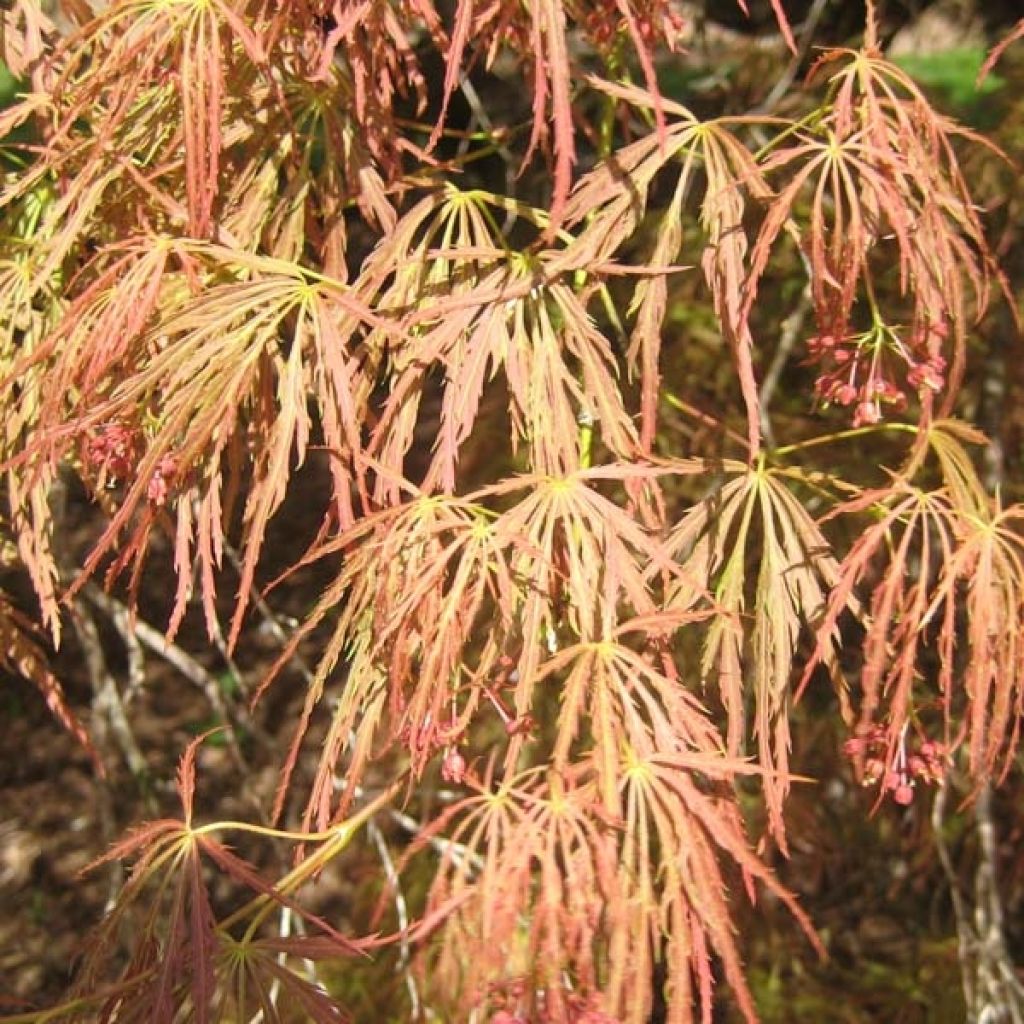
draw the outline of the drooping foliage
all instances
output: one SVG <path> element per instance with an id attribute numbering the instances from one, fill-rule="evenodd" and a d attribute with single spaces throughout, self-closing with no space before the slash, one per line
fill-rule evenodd
<path id="1" fill-rule="evenodd" d="M 1024 507 L 984 482 L 976 467 L 985 436 L 955 417 L 976 324 L 1006 285 L 960 159 L 983 139 L 935 111 L 913 80 L 884 56 L 871 9 L 863 44 L 821 53 L 787 112 L 707 115 L 662 90 L 660 76 L 683 52 L 688 25 L 668 0 L 279 0 L 64 0 L 56 26 L 33 0 L 17 0 L 3 16 L 2 56 L 25 90 L 0 116 L 0 356 L 4 542 L 34 591 L 39 622 L 57 645 L 83 589 L 100 582 L 134 608 L 153 561 L 167 558 L 174 574 L 164 626 L 170 642 L 197 606 L 212 645 L 240 649 L 255 610 L 311 567 L 328 579 L 265 674 L 256 701 L 287 691 L 300 650 L 316 657 L 296 700 L 269 825 L 192 822 L 197 742 L 184 753 L 178 786 L 184 817 L 142 824 L 103 857 L 134 865 L 53 1020 L 288 1020 L 284 1000 L 316 1022 L 345 1019 L 314 971 L 326 956 L 412 954 L 423 1006 L 449 1020 L 594 1023 L 709 1020 L 721 981 L 746 1021 L 758 1019 L 730 914 L 735 899 L 770 892 L 822 953 L 811 922 L 773 873 L 765 852 L 787 849 L 786 801 L 801 768 L 791 763 L 793 707 L 809 687 L 834 687 L 862 780 L 902 804 L 960 763 L 978 787 L 1010 770 L 1024 707 Z M 370 941 L 300 907 L 301 886 L 332 866 L 387 807 L 423 808 L 424 819 L 387 879 L 381 914 L 403 871 L 428 877 L 414 922 Z M 771 431 L 765 380 L 782 338 L 764 303 L 783 276 L 800 278 L 814 321 L 797 341 L 803 386 Z M 36 684 L 67 729 L 88 743 L 23 613 L 0 599 L 1 661 Z M 266 540 L 306 463 L 326 464 L 317 529 L 299 563 L 281 566 Z M 671 313 L 679 280 L 700 297 L 724 382 L 713 415 L 699 408 L 703 386 L 679 371 L 691 342 Z M 74 566 L 63 549 L 52 494 L 73 478 L 95 504 L 96 530 Z M 217 838 L 230 831 L 298 846 L 297 867 L 275 880 Z M 840 444 L 877 437 L 886 467 L 829 458 Z M 210 894 L 217 874 L 255 895 L 232 910 Z M 518 88 L 490 109 L 477 85 L 502 78 Z M 290 937 L 267 928 L 277 911 L 305 923 Z M 798 41 L 776 0 L 779 35 L 798 61 Z M 757 791 L 764 822 L 740 799 Z"/>

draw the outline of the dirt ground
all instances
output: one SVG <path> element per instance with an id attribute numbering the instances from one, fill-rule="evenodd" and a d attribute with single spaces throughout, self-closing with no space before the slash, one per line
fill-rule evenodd
<path id="1" fill-rule="evenodd" d="M 129 828 L 149 819 L 181 816 L 173 781 L 178 758 L 194 736 L 223 723 L 205 691 L 165 659 L 145 649 L 144 684 L 133 693 L 125 644 L 108 617 L 90 601 L 82 602 L 94 620 L 108 673 L 122 696 L 129 728 L 146 773 L 137 777 L 105 714 L 96 710 L 85 655 L 72 627 L 53 664 L 71 703 L 93 735 L 106 769 L 106 779 L 98 779 L 89 757 L 53 719 L 32 684 L 10 676 L 0 682 L 0 1010 L 53 1004 L 66 990 L 80 944 L 97 923 L 123 878 L 117 865 L 105 865 L 83 875 L 82 871 Z M 175 644 L 194 658 L 227 706 L 252 727 L 239 737 L 240 763 L 220 736 L 205 743 L 198 756 L 197 816 L 264 821 L 305 685 L 297 671 L 287 671 L 251 716 L 246 701 L 281 648 L 267 622 L 255 613 L 232 661 L 242 686 L 233 681 L 223 655 L 207 640 L 198 611 L 190 612 Z M 315 463 L 297 478 L 297 486 L 269 535 L 264 573 L 268 579 L 301 554 L 319 522 L 323 479 Z M 170 568 L 165 544 L 156 545 L 139 616 L 159 631 L 165 619 Z M 315 597 L 327 576 L 327 567 L 308 571 L 294 586 L 275 595 L 272 602 L 282 624 Z M 66 544 L 72 553 L 85 550 L 96 523 L 95 509 L 76 491 L 68 503 Z M 327 907 L 332 899 L 332 883 L 326 878 L 317 888 L 316 903 Z M 226 573 L 225 591 L 229 599 L 236 583 Z M 301 792 L 302 764 L 295 792 Z M 321 723 L 314 721 L 312 742 Z"/>

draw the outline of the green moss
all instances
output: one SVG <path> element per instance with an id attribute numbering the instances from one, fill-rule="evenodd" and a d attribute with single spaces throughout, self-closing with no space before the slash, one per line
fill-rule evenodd
<path id="1" fill-rule="evenodd" d="M 924 88 L 936 92 L 953 112 L 967 120 L 976 121 L 983 112 L 981 101 L 1002 89 L 1006 84 L 1005 80 L 993 71 L 978 84 L 977 78 L 987 55 L 983 48 L 971 46 L 946 50 L 928 54 L 911 54 L 895 57 L 893 62 L 901 67 Z"/>

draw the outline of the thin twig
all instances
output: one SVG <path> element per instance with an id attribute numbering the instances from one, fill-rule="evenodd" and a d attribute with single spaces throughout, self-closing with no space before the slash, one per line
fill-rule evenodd
<path id="1" fill-rule="evenodd" d="M 419 1019 L 420 1000 L 415 980 L 410 969 L 410 949 L 408 937 L 409 921 L 408 909 L 397 871 L 383 834 L 375 819 L 371 819 L 367 825 L 368 834 L 378 853 L 393 898 L 400 938 L 400 949 L 398 967 L 403 973 L 405 984 L 409 994 L 411 1010 L 410 1015 L 411 1019 Z"/>
<path id="2" fill-rule="evenodd" d="M 272 608 L 257 588 L 254 585 L 250 587 L 249 602 L 256 610 L 263 620 L 264 625 L 276 641 L 284 648 L 289 642 L 289 636 L 282 623 L 284 617 Z M 308 686 L 313 683 L 315 676 L 307 661 L 296 651 L 290 656 L 289 661 L 298 671 Z M 242 571 L 242 561 L 236 549 L 225 541 L 224 552 L 241 577 Z"/>
<path id="3" fill-rule="evenodd" d="M 202 691 L 218 718 L 230 727 L 226 735 L 228 747 L 238 766 L 244 770 L 247 764 L 238 746 L 235 730 L 239 728 L 254 732 L 254 724 L 240 715 L 237 710 L 226 702 L 217 679 L 195 658 L 176 644 L 168 640 L 162 632 L 136 616 L 132 617 L 124 605 L 90 581 L 83 586 L 82 593 L 94 605 L 108 615 L 114 624 L 130 622 L 133 635 L 144 646 L 159 656 Z"/>
<path id="4" fill-rule="evenodd" d="M 505 193 L 510 196 L 515 195 L 515 159 L 508 147 L 504 144 L 468 75 L 462 74 L 460 78 L 460 89 L 470 109 L 472 119 L 491 136 L 495 151 L 502 160 L 505 168 Z M 502 227 L 502 233 L 507 235 L 516 218 L 512 210 L 507 210 L 505 222 Z M 469 142 L 467 136 L 464 142 Z"/>
<path id="5" fill-rule="evenodd" d="M 768 412 L 768 408 L 773 398 L 783 371 L 803 330 L 804 324 L 811 309 L 811 292 L 809 282 L 802 291 L 797 306 L 783 323 L 779 343 L 770 366 L 764 377 L 759 393 L 759 411 L 762 433 L 768 446 L 774 448 L 776 443 Z"/>
<path id="6" fill-rule="evenodd" d="M 819 23 L 830 0 L 815 0 L 800 28 L 797 51 L 792 57 L 786 70 L 762 102 L 752 113 L 756 115 L 766 115 L 772 113 L 780 102 L 789 92 L 806 58 Z"/>
<path id="7" fill-rule="evenodd" d="M 130 727 L 117 683 L 109 670 L 95 622 L 82 602 L 76 600 L 71 609 L 72 626 L 80 645 L 93 692 L 91 730 L 98 750 L 103 754 L 115 746 L 122 755 L 152 811 L 153 807 L 148 767 Z M 106 845 L 112 842 L 118 830 L 113 796 L 108 779 L 96 777 L 96 807 L 101 836 Z M 112 907 L 123 887 L 124 873 L 122 862 L 110 861 L 108 872 L 107 908 Z"/>
<path id="8" fill-rule="evenodd" d="M 944 775 L 938 785 L 932 807 L 931 822 L 934 839 L 941 867 L 946 878 L 953 907 L 958 943 L 958 958 L 965 1001 L 969 1008 L 974 1002 L 974 992 L 973 975 L 969 968 L 974 938 L 969 909 L 964 898 L 945 837 L 944 826 L 945 811 L 949 789 L 949 777 Z"/>

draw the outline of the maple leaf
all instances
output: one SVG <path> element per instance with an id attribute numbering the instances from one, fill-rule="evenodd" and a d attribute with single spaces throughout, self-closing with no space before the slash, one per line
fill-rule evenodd
<path id="1" fill-rule="evenodd" d="M 257 1006 L 276 1001 L 266 994 L 275 981 L 319 1023 L 346 1019 L 340 1009 L 323 991 L 288 968 L 283 957 L 345 956 L 362 950 L 365 944 L 345 938 L 324 920 L 302 909 L 289 893 L 309 869 L 294 872 L 275 886 L 215 837 L 215 832 L 234 828 L 265 834 L 268 830 L 233 822 L 193 826 L 196 754 L 208 734 L 194 738 L 179 761 L 178 792 L 183 811 L 182 820 L 162 819 L 137 827 L 84 870 L 115 860 L 134 859 L 132 870 L 112 909 L 90 937 L 64 1019 L 86 1019 L 108 1021 L 134 1020 L 170 1024 L 186 1012 L 199 1024 L 221 1019 L 219 1014 L 234 997 L 236 1010 L 247 1007 L 255 991 Z M 257 899 L 222 921 L 216 919 L 204 877 L 204 861 L 213 864 L 228 877 L 257 893 Z M 268 906 L 288 908 L 318 933 L 305 942 L 256 938 Z M 106 975 L 122 937 L 130 936 L 131 955 L 115 979 Z M 347 837 L 344 829 L 331 836 L 297 836 L 336 844 Z M 247 920 L 245 935 L 236 940 L 230 929 Z"/>
<path id="2" fill-rule="evenodd" d="M 347 749 L 349 760 L 341 806 L 345 808 L 359 782 L 382 725 L 389 740 L 400 739 L 409 753 L 415 777 L 435 755 L 465 732 L 482 698 L 480 682 L 492 670 L 501 652 L 502 623 L 510 623 L 517 587 L 485 508 L 461 499 L 420 496 L 408 503 L 367 516 L 310 555 L 317 558 L 345 551 L 345 567 L 303 623 L 263 685 L 269 685 L 304 636 L 335 612 L 339 613 L 308 689 L 302 717 L 286 764 L 278 797 L 278 812 L 311 715 L 340 659 L 344 661 L 345 686 L 333 713 L 305 816 L 325 827 L 335 813 L 337 762 Z M 476 646 L 484 622 L 491 634 L 480 649 Z"/>
<path id="3" fill-rule="evenodd" d="M 883 489 L 872 489 L 834 508 L 829 519 L 871 512 L 874 517 L 839 565 L 838 579 L 818 628 L 819 643 L 832 633 L 858 584 L 871 578 L 871 597 L 861 618 L 865 630 L 858 732 L 865 735 L 878 718 L 883 719 L 889 759 L 900 744 L 905 725 L 912 720 L 922 729 L 940 729 L 947 751 L 966 735 L 971 771 L 980 782 L 994 772 L 1016 741 L 1022 707 L 1020 630 L 1024 573 L 1019 506 L 1003 507 L 986 497 L 959 440 L 979 440 L 981 436 L 954 423 L 936 423 L 926 436 L 948 483 L 934 490 L 919 489 L 905 480 Z M 938 721 L 933 714 L 936 702 L 921 685 L 920 661 L 926 649 L 934 649 L 938 657 Z M 819 657 L 821 647 L 804 672 L 805 685 Z M 962 727 L 957 720 L 964 705 Z"/>
<path id="4" fill-rule="evenodd" d="M 21 457 L 45 471 L 61 458 L 75 436 L 110 423 L 134 424 L 146 447 L 109 523 L 86 560 L 78 587 L 117 544 L 119 551 L 107 574 L 111 579 L 134 560 L 133 592 L 151 531 L 164 526 L 164 503 L 174 510 L 175 561 L 179 582 L 168 633 L 176 631 L 190 595 L 193 543 L 198 547 L 204 608 L 213 633 L 216 570 L 223 550 L 224 461 L 236 479 L 241 467 L 243 435 L 251 438 L 253 478 L 243 512 L 244 537 L 241 582 L 228 642 L 237 640 L 268 522 L 283 499 L 293 462 L 302 465 L 312 427 L 305 394 L 318 393 L 325 441 L 335 454 L 335 507 L 342 522 L 352 522 L 351 487 L 361 449 L 360 410 L 369 394 L 374 354 L 365 348 L 357 355 L 345 350 L 367 321 L 379 322 L 340 284 L 321 277 L 312 281 L 296 265 L 195 243 L 185 248 L 180 271 L 170 275 L 170 254 L 177 246 L 133 247 L 81 297 L 77 308 L 31 357 L 67 386 L 60 393 L 50 391 L 39 412 L 35 441 Z M 82 360 L 79 352 L 102 329 L 108 342 Z M 127 307 L 141 283 L 146 299 L 130 314 Z M 284 331 L 291 331 L 286 350 L 278 342 Z M 120 535 L 130 524 L 132 534 L 123 542 Z M 127 364 L 135 370 L 118 383 Z M 188 282 L 200 288 L 194 297 Z"/>
<path id="5" fill-rule="evenodd" d="M 724 334 L 730 342 L 748 415 L 748 441 L 753 458 L 757 453 L 760 435 L 757 395 L 752 359 L 752 340 L 747 323 L 749 312 L 741 303 L 746 274 L 747 238 L 744 226 L 744 192 L 761 199 L 770 193 L 755 160 L 729 130 L 744 120 L 725 118 L 703 122 L 684 106 L 664 100 L 665 113 L 680 118 L 659 137 L 647 136 L 618 150 L 580 181 L 566 209 L 569 223 L 587 222 L 573 247 L 592 261 L 608 257 L 632 235 L 643 219 L 648 192 L 656 176 L 665 168 L 680 163 L 672 200 L 659 219 L 652 261 L 654 269 L 674 265 L 682 242 L 680 219 L 683 200 L 700 187 L 699 222 L 705 238 L 701 262 Z M 642 385 L 642 441 L 648 451 L 653 440 L 659 380 L 658 359 L 666 301 L 666 274 L 657 271 L 640 283 L 632 306 L 637 318 L 629 352 L 632 370 L 639 369 Z M 655 98 L 641 89 L 594 81 L 594 85 L 611 96 L 641 107 L 652 107 Z M 704 176 L 698 185 L 698 171 Z"/>
<path id="6" fill-rule="evenodd" d="M 403 458 L 412 443 L 421 396 L 432 369 L 441 368 L 445 380 L 436 456 L 421 486 L 454 490 L 459 449 L 473 430 L 485 385 L 501 371 L 508 390 L 512 445 L 526 440 L 531 468 L 539 472 L 566 473 L 580 466 L 577 420 L 593 420 L 606 447 L 623 458 L 636 448 L 636 434 L 617 381 L 618 369 L 612 347 L 587 310 L 587 299 L 567 280 L 575 267 L 573 250 L 511 251 L 495 222 L 488 193 L 462 193 L 450 188 L 421 202 L 397 226 L 397 236 L 372 256 L 364 276 L 369 288 L 393 275 L 394 280 L 380 298 L 386 308 L 404 312 L 403 337 L 390 348 L 392 367 L 389 395 L 367 450 L 391 473 L 379 483 L 376 496 L 383 501 L 395 492 L 390 480 L 402 476 Z M 525 221 L 543 225 L 551 222 L 521 204 L 510 204 L 510 210 Z"/>
<path id="7" fill-rule="evenodd" d="M 825 537 L 785 483 L 786 471 L 768 469 L 763 462 L 752 468 L 726 462 L 721 469 L 736 475 L 686 512 L 673 529 L 665 545 L 667 553 L 678 559 L 688 574 L 674 586 L 669 602 L 687 611 L 694 604 L 693 580 L 701 581 L 712 593 L 719 612 L 709 622 L 700 666 L 705 680 L 715 677 L 728 722 L 728 752 L 737 757 L 744 744 L 747 680 L 753 692 L 754 726 L 771 831 L 785 850 L 782 804 L 789 785 L 789 689 L 801 627 L 817 627 L 832 594 L 836 607 L 845 606 L 836 589 L 840 568 Z M 832 625 L 816 629 L 823 657 L 830 657 L 836 640 Z M 753 552 L 759 566 L 753 587 L 747 575 Z"/>
<path id="8" fill-rule="evenodd" d="M 900 292 L 909 297 L 909 335 L 906 344 L 896 344 L 909 369 L 925 363 L 934 369 L 926 376 L 908 375 L 907 383 L 920 394 L 924 421 L 931 415 L 931 391 L 946 390 L 940 415 L 948 415 L 963 372 L 968 321 L 967 288 L 973 293 L 976 317 L 985 312 L 993 279 L 1006 289 L 985 239 L 981 221 L 958 163 L 953 141 L 959 137 L 980 141 L 975 134 L 936 112 L 907 73 L 884 59 L 869 36 L 863 50 L 827 50 L 810 74 L 839 65 L 829 76 L 830 106 L 811 126 L 794 126 L 790 141 L 765 148 L 760 169 L 769 179 L 782 170 L 786 180 L 769 204 L 752 252 L 742 311 L 745 318 L 752 307 L 772 247 L 783 230 L 799 237 L 809 262 L 812 293 L 822 339 L 841 339 L 850 335 L 849 323 L 862 288 L 875 323 L 885 323 L 875 297 L 879 268 L 898 266 Z M 902 389 L 908 385 L 877 379 L 874 365 L 861 402 L 873 403 L 877 419 L 877 397 L 888 385 Z M 798 227 L 804 217 L 797 200 L 805 192 L 812 194 L 806 228 Z M 938 359 L 944 339 L 951 333 L 952 351 Z"/>
<path id="9" fill-rule="evenodd" d="M 730 799 L 705 790 L 751 768 L 714 752 L 663 754 L 644 758 L 625 748 L 615 816 L 595 798 L 596 781 L 588 767 L 573 764 L 558 772 L 535 770 L 496 785 L 488 779 L 471 787 L 476 791 L 446 811 L 417 840 L 409 856 L 451 828 L 428 899 L 428 913 L 444 915 L 439 935 L 421 955 L 425 978 L 464 1012 L 478 1004 L 481 994 L 516 979 L 519 1013 L 544 1012 L 551 1021 L 570 1021 L 572 991 L 592 996 L 591 1004 L 630 1024 L 644 1022 L 650 1012 L 654 966 L 664 960 L 669 973 L 673 1011 L 685 1020 L 697 1000 L 689 979 L 697 978 L 704 1015 L 709 1011 L 712 950 L 723 959 L 748 1021 L 756 1020 L 728 922 L 726 883 L 717 859 L 720 852 L 736 862 L 750 879 L 766 885 L 791 908 L 816 944 L 812 930 L 792 899 L 750 851 Z"/>

